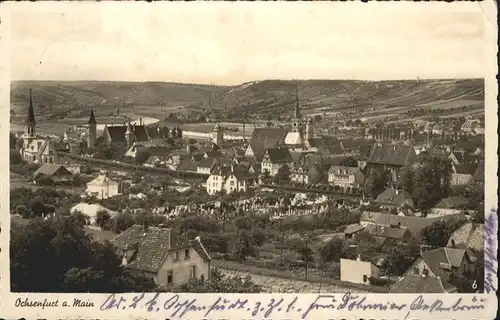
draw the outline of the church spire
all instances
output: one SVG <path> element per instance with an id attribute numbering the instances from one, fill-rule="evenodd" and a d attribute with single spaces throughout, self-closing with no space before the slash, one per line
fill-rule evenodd
<path id="1" fill-rule="evenodd" d="M 32 96 L 32 90 L 30 87 L 30 97 L 29 104 L 27 121 L 26 122 L 27 126 L 35 126 L 36 122 L 35 120 L 33 103 Z"/>
<path id="2" fill-rule="evenodd" d="M 93 109 L 91 109 L 90 116 L 88 122 L 88 124 L 96 124 L 95 116 L 94 113 Z"/>
<path id="3" fill-rule="evenodd" d="M 296 100 L 295 111 L 294 115 L 296 119 L 301 119 L 301 115 L 299 106 L 298 89 L 298 85 L 295 90 L 295 96 Z"/>

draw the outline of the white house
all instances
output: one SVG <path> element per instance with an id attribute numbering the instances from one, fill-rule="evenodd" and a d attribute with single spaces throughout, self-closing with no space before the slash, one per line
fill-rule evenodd
<path id="1" fill-rule="evenodd" d="M 371 262 L 367 261 L 362 261 L 359 255 L 356 260 L 346 259 L 340 259 L 340 273 L 341 281 L 345 281 L 349 282 L 369 285 L 371 283 L 369 281 L 370 277 L 378 278 L 380 274 L 379 268 Z"/>
<path id="2" fill-rule="evenodd" d="M 343 187 L 359 187 L 365 184 L 364 183 L 365 177 L 360 168 L 356 167 L 336 166 L 331 166 L 328 172 L 328 182 L 333 185 L 337 185 Z"/>
<path id="3" fill-rule="evenodd" d="M 98 197 L 96 198 L 105 199 L 110 198 L 121 194 L 120 183 L 111 179 L 104 175 L 101 175 L 96 178 L 88 183 L 87 182 L 87 187 L 86 191 L 88 195 L 92 195 Z"/>
<path id="4" fill-rule="evenodd" d="M 213 170 L 206 183 L 206 189 L 208 194 L 212 195 L 223 191 L 229 194 L 235 192 L 243 192 L 247 191 L 248 187 L 251 177 L 246 169 L 240 166 L 230 165 L 224 166 L 218 166 Z"/>

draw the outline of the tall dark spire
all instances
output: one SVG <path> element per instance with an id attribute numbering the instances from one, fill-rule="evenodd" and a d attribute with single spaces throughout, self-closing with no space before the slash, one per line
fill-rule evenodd
<path id="1" fill-rule="evenodd" d="M 297 86 L 295 91 L 296 103 L 295 107 L 295 111 L 294 115 L 296 119 L 301 119 L 301 115 L 299 105 L 298 90 L 298 86 Z"/>
<path id="2" fill-rule="evenodd" d="M 94 113 L 93 109 L 91 109 L 90 116 L 88 122 L 88 124 L 96 124 L 95 116 Z"/>
<path id="3" fill-rule="evenodd" d="M 34 126 L 36 123 L 34 113 L 33 103 L 32 96 L 32 90 L 30 87 L 30 98 L 28 111 L 28 115 L 26 123 L 29 126 Z"/>

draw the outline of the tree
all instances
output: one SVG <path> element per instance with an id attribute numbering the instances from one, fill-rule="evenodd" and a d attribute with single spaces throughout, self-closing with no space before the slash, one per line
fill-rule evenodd
<path id="1" fill-rule="evenodd" d="M 99 227 L 104 228 L 109 228 L 110 221 L 111 219 L 111 215 L 105 210 L 99 210 L 96 214 L 95 222 Z"/>
<path id="2" fill-rule="evenodd" d="M 238 238 L 235 244 L 234 251 L 235 256 L 241 261 L 239 262 L 244 262 L 248 256 L 254 256 L 255 254 L 255 250 L 252 244 L 252 239 L 250 234 L 245 230 L 243 230 L 238 237 Z"/>
<path id="3" fill-rule="evenodd" d="M 358 165 L 357 161 L 354 157 L 350 156 L 345 158 L 344 158 L 340 161 L 340 165 L 342 166 L 351 167 L 357 167 Z"/>
<path id="4" fill-rule="evenodd" d="M 343 255 L 344 253 L 344 243 L 342 239 L 337 238 L 333 238 L 329 240 L 319 249 L 319 254 L 322 262 L 324 263 L 333 261 L 338 262 Z"/>
<path id="5" fill-rule="evenodd" d="M 399 174 L 398 187 L 406 191 L 410 194 L 413 194 L 413 189 L 415 173 L 411 166 L 406 166 L 401 169 L 401 170 Z"/>
<path id="6" fill-rule="evenodd" d="M 374 168 L 370 173 L 367 178 L 365 182 L 365 190 L 367 194 L 373 198 L 375 198 L 380 194 L 386 189 L 388 185 L 388 181 L 389 177 L 388 172 L 380 168 Z"/>
<path id="7" fill-rule="evenodd" d="M 374 252 L 378 251 L 378 247 L 374 237 L 366 231 L 360 231 L 355 235 L 354 242 L 356 250 L 355 249 L 356 255 L 359 255 L 362 259 L 366 259 L 372 257 Z M 352 258 L 352 253 L 351 256 Z"/>
<path id="8" fill-rule="evenodd" d="M 292 250 L 298 253 L 301 260 L 307 263 L 312 262 L 314 261 L 313 256 L 313 252 L 311 247 L 309 243 L 310 242 L 307 238 L 307 235 L 306 238 L 294 238 L 290 240 L 289 245 L 290 250 Z"/>
<path id="9" fill-rule="evenodd" d="M 19 292 L 90 292 L 101 293 L 139 291 L 151 291 L 155 289 L 154 281 L 141 277 L 132 277 L 121 265 L 121 260 L 115 253 L 115 248 L 109 243 L 103 244 L 93 241 L 82 226 L 74 216 L 62 217 L 44 220 L 36 219 L 24 226 L 14 224 L 11 230 L 10 259 L 11 269 L 11 285 L 12 291 Z"/>
<path id="10" fill-rule="evenodd" d="M 418 244 L 413 241 L 400 241 L 394 246 L 390 248 L 384 261 L 384 265 L 387 269 L 391 275 L 400 275 L 404 273 L 411 265 L 416 257 L 419 253 L 419 249 Z"/>
<path id="11" fill-rule="evenodd" d="M 421 232 L 421 238 L 423 242 L 429 245 L 437 247 L 445 247 L 447 244 L 452 234 L 466 222 L 466 218 L 460 217 L 446 222 L 442 220 L 438 220 L 431 225 L 422 229 Z"/>
<path id="12" fill-rule="evenodd" d="M 199 279 L 193 279 L 187 283 L 178 287 L 173 290 L 175 292 L 204 293 L 258 293 L 262 292 L 262 288 L 253 282 L 249 276 L 245 277 L 237 276 L 227 276 L 217 269 L 211 270 L 210 280 L 206 279 L 204 276 Z"/>
<path id="13" fill-rule="evenodd" d="M 280 167 L 277 173 L 274 178 L 275 178 L 275 183 L 278 184 L 288 184 L 290 181 L 290 170 L 288 166 L 286 165 L 284 165 Z"/>
<path id="14" fill-rule="evenodd" d="M 118 215 L 111 220 L 112 231 L 116 233 L 120 233 L 124 231 L 136 223 L 134 217 L 129 214 L 123 213 Z"/>

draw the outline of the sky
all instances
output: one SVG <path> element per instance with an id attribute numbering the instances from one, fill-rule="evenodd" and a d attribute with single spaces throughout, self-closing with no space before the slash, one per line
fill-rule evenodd
<path id="1" fill-rule="evenodd" d="M 441 78 L 474 78 L 485 77 L 484 52 L 485 18 L 478 3 L 390 3 L 250 3 L 168 2 L 146 3 L 86 2 L 80 3 L 18 3 L 11 7 L 10 26 L 11 80 L 102 80 L 125 81 L 157 81 L 230 85 L 249 81 L 269 79 L 351 79 L 374 80 Z"/>

